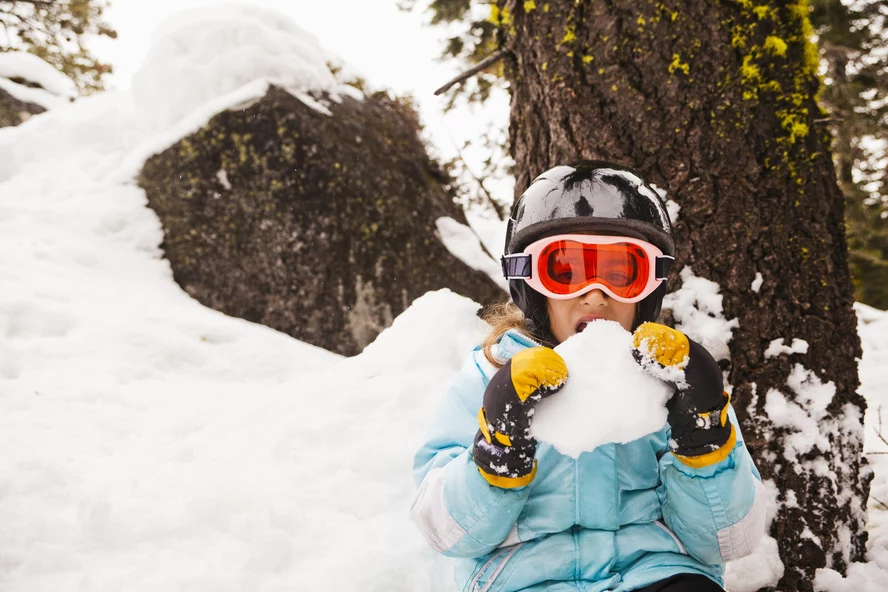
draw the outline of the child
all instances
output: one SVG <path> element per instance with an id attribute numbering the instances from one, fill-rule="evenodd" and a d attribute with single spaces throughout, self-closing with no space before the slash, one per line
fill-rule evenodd
<path id="1" fill-rule="evenodd" d="M 492 320 L 494 332 L 472 353 L 446 396 L 426 442 L 416 454 L 414 471 L 419 488 L 410 514 L 432 547 L 447 556 L 465 558 L 456 565 L 456 581 L 462 591 L 705 591 L 722 589 L 725 561 L 748 555 L 764 533 L 766 494 L 743 441 L 716 363 L 704 348 L 678 331 L 656 324 L 674 251 L 671 227 L 663 203 L 653 189 L 631 170 L 604 162 L 583 162 L 570 166 L 558 166 L 540 175 L 515 204 L 508 224 L 503 265 L 514 307 Z M 534 406 L 544 396 L 555 396 L 569 374 L 561 357 L 552 348 L 599 318 L 618 322 L 634 335 L 634 353 L 642 365 L 677 366 L 685 371 L 685 383 L 668 402 L 668 424 L 657 432 L 625 444 L 607 444 L 573 459 L 532 438 L 529 428 Z"/>

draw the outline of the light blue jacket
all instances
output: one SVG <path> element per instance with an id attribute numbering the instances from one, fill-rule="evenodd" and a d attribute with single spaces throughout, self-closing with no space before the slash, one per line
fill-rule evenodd
<path id="1" fill-rule="evenodd" d="M 569 591 L 631 591 L 679 573 L 703 574 L 723 585 L 724 562 L 750 553 L 764 533 L 766 493 L 738 429 L 736 446 L 726 459 L 706 468 L 694 469 L 674 459 L 667 446 L 670 430 L 667 424 L 662 430 L 626 444 L 606 444 L 575 459 L 563 455 L 543 442 L 537 448 L 538 471 L 534 482 L 517 490 L 493 487 L 482 477 L 472 459 L 471 450 L 485 387 L 495 370 L 476 347 L 449 389 L 424 445 L 417 451 L 413 470 L 419 488 L 410 514 L 432 547 L 443 554 L 464 559 L 457 564 L 455 576 L 458 588 L 464 592 Z M 498 354 L 507 359 L 519 350 L 536 345 L 517 332 L 508 332 L 500 342 Z M 735 414 L 730 410 L 731 421 L 737 426 Z"/>

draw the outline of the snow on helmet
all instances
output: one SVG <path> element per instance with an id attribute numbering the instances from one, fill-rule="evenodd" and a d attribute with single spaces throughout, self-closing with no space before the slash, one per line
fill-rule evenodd
<path id="1" fill-rule="evenodd" d="M 557 166 L 539 175 L 514 204 L 507 226 L 504 255 L 518 253 L 534 241 L 557 234 L 588 233 L 625 236 L 644 240 L 660 248 L 664 255 L 674 256 L 675 248 L 671 225 L 663 202 L 655 190 L 635 172 L 625 167 L 602 161 L 581 161 L 573 164 Z M 528 328 L 533 334 L 554 342 L 549 329 L 546 298 L 521 279 L 509 279 L 511 298 L 528 319 Z M 636 311 L 635 326 L 658 318 L 665 293 L 665 281 L 655 291 L 639 303 Z"/>

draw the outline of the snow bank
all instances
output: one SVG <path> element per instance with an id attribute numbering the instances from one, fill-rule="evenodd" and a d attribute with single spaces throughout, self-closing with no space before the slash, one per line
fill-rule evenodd
<path id="1" fill-rule="evenodd" d="M 565 386 L 556 394 L 540 401 L 535 410 L 530 432 L 539 440 L 550 443 L 561 453 L 576 458 L 583 452 L 591 451 L 602 444 L 614 442 L 625 443 L 659 430 L 666 424 L 667 413 L 665 405 L 672 393 L 672 388 L 653 377 L 636 362 L 631 352 L 632 336 L 614 321 L 596 321 L 589 324 L 584 331 L 571 337 L 555 348 L 565 360 L 569 373 Z"/>
<path id="2" fill-rule="evenodd" d="M 8 93 L 17 100 L 38 105 L 48 110 L 67 104 L 76 96 L 77 91 L 73 82 L 45 61 L 29 53 L 13 51 L 14 52 L 0 52 L 0 89 Z M 34 87 L 11 80 L 20 79 L 29 83 L 36 83 L 41 87 Z"/>
<path id="3" fill-rule="evenodd" d="M 151 49 L 143 65 L 133 76 L 132 86 L 135 102 L 144 117 L 157 127 L 165 127 L 173 124 L 201 105 L 251 84 L 256 88 L 255 81 L 261 80 L 284 88 L 312 108 L 328 114 L 327 107 L 310 93 L 327 92 L 335 98 L 342 93 L 360 97 L 358 90 L 338 82 L 328 63 L 338 63 L 339 59 L 322 48 L 314 37 L 280 12 L 259 6 L 244 4 L 224 4 L 215 6 L 210 10 L 204 7 L 180 13 L 163 22 L 153 36 Z"/>
<path id="4" fill-rule="evenodd" d="M 208 66 L 221 75 L 214 90 L 197 87 L 210 79 L 206 70 L 187 82 L 181 69 L 156 82 L 167 90 L 189 82 L 187 93 L 170 97 L 173 107 L 190 113 L 171 126 L 169 104 L 156 104 L 164 114 L 149 127 L 127 93 L 104 93 L 77 101 L 0 133 L 0 278 L 0 445 L 5 455 L 0 471 L 0 587 L 6 592 L 148 590 L 334 589 L 339 590 L 450 590 L 450 567 L 427 547 L 406 514 L 413 496 L 412 456 L 448 382 L 485 331 L 474 303 L 445 291 L 422 297 L 358 357 L 347 360 L 274 331 L 202 307 L 176 285 L 160 250 L 162 231 L 141 190 L 127 182 L 148 154 L 240 95 L 242 101 L 268 84 L 260 79 L 253 90 L 222 61 Z M 278 60 L 284 64 L 298 53 L 297 41 L 283 39 L 292 29 L 264 13 L 228 9 L 224 30 L 230 43 L 258 43 L 258 29 L 282 44 Z M 202 28 L 196 20 L 166 39 L 183 43 L 182 68 L 201 51 L 176 35 Z M 207 43 L 219 43 L 218 17 L 210 16 Z M 146 102 L 164 98 L 159 89 Z"/>
<path id="5" fill-rule="evenodd" d="M 14 82 L 5 78 L 0 77 L 0 89 L 8 93 L 14 98 L 22 102 L 36 104 L 48 110 L 57 107 L 69 101 L 39 88 L 33 88 L 20 84 Z"/>
<path id="6" fill-rule="evenodd" d="M 72 98 L 77 96 L 77 90 L 72 80 L 43 60 L 32 54 L 25 52 L 11 51 L 9 52 L 0 52 L 0 78 L 10 79 L 15 78 L 20 78 L 28 82 L 35 83 L 47 92 L 58 97 Z"/>
<path id="7" fill-rule="evenodd" d="M 441 240 L 450 253 L 455 256 L 471 268 L 483 272 L 505 291 L 508 291 L 508 281 L 504 278 L 500 266 L 485 251 L 479 238 L 472 228 L 462 224 L 449 217 L 441 217 L 436 220 L 436 227 Z"/>
<path id="8" fill-rule="evenodd" d="M 776 585 L 779 580 L 783 577 L 785 569 L 783 563 L 779 558 L 777 540 L 769 536 L 765 536 L 758 544 L 753 554 L 743 558 L 728 563 L 725 575 L 725 586 L 728 592 L 756 592 L 760 589 Z"/>
<path id="9" fill-rule="evenodd" d="M 184 31 L 202 34 L 194 18 L 171 23 L 167 38 L 182 44 L 183 55 L 152 56 L 175 62 L 168 79 L 157 61 L 141 73 L 158 86 L 139 98 L 144 109 L 156 102 L 159 117 L 147 126 L 128 94 L 108 93 L 82 99 L 0 132 L 0 319 L 0 520 L 0 587 L 6 592 L 149 590 L 327 589 L 372 591 L 453 590 L 449 564 L 428 548 L 406 516 L 413 495 L 412 456 L 448 384 L 485 328 L 475 315 L 477 305 L 443 290 L 420 298 L 359 356 L 346 360 L 268 329 L 203 308 L 177 287 L 159 249 L 161 229 L 139 189 L 126 183 L 121 171 L 135 171 L 150 147 L 161 146 L 215 111 L 263 93 L 268 82 L 225 69 L 234 63 L 212 59 L 246 42 L 262 46 L 238 64 L 272 79 L 275 68 L 265 69 L 281 40 L 280 61 L 302 56 L 321 84 L 330 82 L 312 56 L 314 45 L 274 14 L 238 8 L 209 13 L 204 39 L 217 53 L 205 52 Z M 884 591 L 888 557 L 888 455 L 869 456 L 875 475 L 869 509 L 868 563 L 852 566 L 848 579 L 822 569 L 815 583 L 819 591 Z M 879 407 L 888 403 L 888 314 L 858 305 L 863 353 L 860 390 L 868 400 L 866 450 L 888 451 L 876 434 Z M 694 339 L 709 333 L 726 343 L 733 323 L 722 318 L 717 286 L 682 273 L 686 288 L 673 301 L 676 317 Z M 728 587 L 732 592 L 751 590 L 759 573 L 780 577 L 776 549 L 763 542 L 751 568 L 729 566 Z M 809 400 L 816 406 L 826 401 L 826 385 L 813 385 Z M 812 381 L 800 370 L 795 387 Z"/>

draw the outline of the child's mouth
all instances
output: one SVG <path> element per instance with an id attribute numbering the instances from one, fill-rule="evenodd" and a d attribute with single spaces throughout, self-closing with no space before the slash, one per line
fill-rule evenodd
<path id="1" fill-rule="evenodd" d="M 578 333 L 582 332 L 591 322 L 598 320 L 605 320 L 604 317 L 598 316 L 588 317 L 583 319 L 576 325 L 575 332 Z"/>

